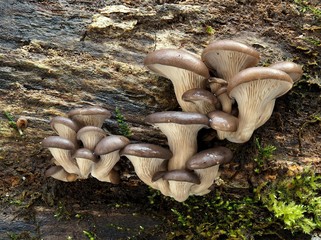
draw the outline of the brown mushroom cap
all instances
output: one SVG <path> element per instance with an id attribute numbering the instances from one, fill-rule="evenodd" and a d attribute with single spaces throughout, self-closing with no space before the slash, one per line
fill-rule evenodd
<path id="1" fill-rule="evenodd" d="M 186 166 L 187 168 L 191 170 L 198 169 L 204 169 L 212 166 L 224 164 L 229 162 L 232 160 L 233 154 L 231 150 L 225 147 L 219 146 L 217 147 L 212 148 L 205 150 L 204 150 L 196 154 L 187 161 Z"/>
<path id="2" fill-rule="evenodd" d="M 196 112 L 194 104 L 187 102 L 183 101 L 182 98 L 183 93 L 190 89 L 195 88 L 205 88 L 207 83 L 206 79 L 210 76 L 207 68 L 205 64 L 198 58 L 193 54 L 183 50 L 179 49 L 161 49 L 148 54 L 145 59 L 144 63 L 147 68 L 156 73 L 171 80 L 172 84 L 173 84 L 175 93 L 177 100 L 183 111 L 190 112 Z"/>
<path id="3" fill-rule="evenodd" d="M 205 89 L 199 88 L 195 88 L 187 91 L 182 95 L 182 99 L 185 101 L 192 102 L 197 106 L 197 112 L 200 113 L 205 114 L 211 111 L 215 110 L 215 104 L 217 103 L 217 99 L 214 95 L 214 94 L 209 91 Z"/>
<path id="4" fill-rule="evenodd" d="M 68 117 L 70 118 L 79 124 L 79 126 L 95 126 L 101 128 L 105 119 L 109 118 L 111 117 L 111 113 L 107 110 L 101 107 L 97 106 L 89 106 L 91 107 L 77 108 L 72 110 L 68 113 Z"/>
<path id="5" fill-rule="evenodd" d="M 171 170 L 173 171 L 169 171 L 162 175 L 162 178 L 165 180 L 178 181 L 183 182 L 187 182 L 195 184 L 200 184 L 200 180 L 197 175 L 196 176 L 193 172 L 184 170 Z"/>
<path id="6" fill-rule="evenodd" d="M 294 82 L 298 81 L 301 77 L 303 73 L 302 67 L 299 65 L 295 63 L 288 61 L 282 61 L 274 63 L 269 66 L 271 68 L 277 69 L 286 72 L 292 78 L 293 82 Z"/>
<path id="7" fill-rule="evenodd" d="M 75 148 L 74 144 L 69 140 L 65 138 L 58 136 L 50 136 L 46 138 L 42 141 L 42 146 L 45 148 L 56 148 L 68 150 L 74 150 Z"/>
<path id="8" fill-rule="evenodd" d="M 129 155 L 136 156 L 144 158 L 153 158 L 168 159 L 172 157 L 172 153 L 170 150 L 157 145 L 145 143 L 137 143 L 135 144 L 130 144 L 124 147 L 120 152 L 120 156 Z"/>
<path id="9" fill-rule="evenodd" d="M 207 114 L 209 118 L 209 122 L 211 127 L 212 128 L 219 131 L 232 132 L 236 131 L 238 127 L 238 118 L 228 113 L 223 112 L 223 111 L 216 110 Z"/>
<path id="10" fill-rule="evenodd" d="M 197 113 L 183 112 L 171 111 L 167 111 L 165 112 L 157 112 L 149 115 L 145 118 L 145 122 L 152 124 L 159 123 L 173 123 L 186 125 L 189 124 L 202 124 L 208 126 L 209 122 L 209 120 L 207 116 L 203 114 Z"/>
<path id="11" fill-rule="evenodd" d="M 119 150 L 123 148 L 130 143 L 129 139 L 123 136 L 119 135 L 112 135 L 104 138 L 97 144 L 94 150 L 94 153 L 97 155 L 103 155 Z"/>
<path id="12" fill-rule="evenodd" d="M 151 70 L 167 78 L 167 74 L 156 67 L 155 64 L 159 65 L 170 66 L 190 71 L 195 73 L 205 78 L 209 78 L 209 72 L 207 68 L 199 58 L 192 54 L 184 50 L 178 49 L 161 49 L 150 53 L 145 57 L 144 61 L 144 65 L 148 67 Z"/>
<path id="13" fill-rule="evenodd" d="M 66 182 L 71 182 L 77 180 L 78 176 L 77 174 L 73 174 L 66 172 L 64 168 L 61 166 L 51 166 L 50 168 L 45 171 L 45 176 L 48 177 L 52 177 L 58 180 Z"/>

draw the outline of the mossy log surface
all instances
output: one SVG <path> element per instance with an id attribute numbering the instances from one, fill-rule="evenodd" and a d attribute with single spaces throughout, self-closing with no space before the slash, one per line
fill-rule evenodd
<path id="1" fill-rule="evenodd" d="M 90 195 L 87 200 L 108 201 L 98 198 L 107 196 L 100 192 L 106 185 L 92 180 L 82 181 L 68 185 L 44 177 L 43 172 L 52 164 L 49 150 L 41 148 L 41 141 L 46 137 L 54 134 L 49 124 L 51 118 L 58 115 L 63 116 L 73 108 L 94 105 L 99 105 L 111 111 L 114 115 L 104 123 L 104 129 L 112 134 L 119 134 L 115 113 L 116 107 L 122 113 L 132 132 L 129 140 L 166 145 L 166 139 L 160 131 L 143 122 L 146 115 L 154 112 L 178 109 L 171 82 L 148 71 L 143 65 L 144 58 L 149 52 L 163 48 L 184 48 L 199 55 L 209 42 L 218 39 L 230 38 L 241 41 L 256 48 L 261 54 L 260 65 L 264 66 L 276 61 L 290 59 L 304 66 L 305 76 L 287 95 L 278 99 L 271 119 L 255 132 L 251 140 L 244 144 L 234 144 L 211 137 L 212 132 L 202 131 L 200 135 L 200 149 L 223 144 L 233 150 L 234 156 L 233 162 L 221 168 L 222 186 L 238 194 L 243 193 L 262 182 L 272 180 L 285 175 L 291 176 L 301 171 L 306 166 L 311 166 L 317 172 L 321 172 L 320 80 L 317 76 L 321 66 L 318 46 L 305 40 L 319 37 L 317 26 L 319 19 L 307 14 L 302 14 L 294 3 L 274 1 L 255 1 L 255 8 L 251 7 L 251 1 L 132 1 L 50 1 L 18 1 L 0 1 L 0 189 L 0 193 L 19 197 L 24 190 L 27 198 L 50 202 L 49 191 L 53 190 L 58 198 L 85 198 L 86 193 Z M 134 201 L 144 196 L 146 188 L 134 174 L 132 166 L 126 159 L 122 159 L 120 166 L 123 183 L 117 187 L 107 184 L 108 196 L 119 200 L 123 196 Z M 259 174 L 253 170 L 258 167 L 254 161 L 258 152 L 254 139 L 259 139 L 262 146 L 273 145 L 277 149 L 270 160 L 265 163 Z M 15 120 L 22 115 L 30 122 L 22 137 L 10 124 L 5 113 L 10 113 Z M 89 191 L 93 185 L 96 192 Z"/>

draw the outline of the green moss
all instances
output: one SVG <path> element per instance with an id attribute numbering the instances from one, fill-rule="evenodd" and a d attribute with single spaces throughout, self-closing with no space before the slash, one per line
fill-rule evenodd
<path id="1" fill-rule="evenodd" d="M 118 123 L 119 131 L 120 134 L 127 137 L 131 136 L 131 131 L 127 123 L 125 118 L 118 107 L 116 107 L 115 111 L 117 123 Z"/>

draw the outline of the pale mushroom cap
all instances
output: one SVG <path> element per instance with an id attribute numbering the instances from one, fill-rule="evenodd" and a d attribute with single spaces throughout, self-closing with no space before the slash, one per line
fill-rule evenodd
<path id="1" fill-rule="evenodd" d="M 110 153 L 114 151 L 119 150 L 123 148 L 130 143 L 129 139 L 123 136 L 119 135 L 110 135 L 112 136 L 107 136 L 100 140 L 100 141 L 96 146 L 94 152 L 97 155 L 102 155 Z"/>
<path id="2" fill-rule="evenodd" d="M 274 63 L 269 66 L 271 68 L 277 69 L 285 72 L 292 78 L 293 82 L 295 82 L 299 80 L 302 77 L 303 71 L 301 66 L 295 63 L 288 61 L 282 61 Z"/>
<path id="3" fill-rule="evenodd" d="M 195 88 L 205 88 L 207 83 L 206 79 L 210 76 L 207 68 L 205 64 L 198 58 L 195 55 L 183 50 L 177 49 L 162 49 L 151 53 L 146 56 L 144 63 L 147 68 L 156 73 L 171 80 L 172 82 L 177 100 L 183 111 L 190 112 L 196 112 L 194 104 L 187 102 L 183 101 L 182 98 L 183 93 L 190 89 Z"/>
<path id="4" fill-rule="evenodd" d="M 106 136 L 106 134 L 104 130 L 98 127 L 92 126 L 86 126 L 82 128 L 77 132 L 77 139 L 82 141 L 81 142 L 83 143 L 84 147 L 89 149 L 93 151 L 98 142 Z"/>
<path id="5" fill-rule="evenodd" d="M 205 150 L 204 150 L 196 154 L 187 161 L 186 166 L 188 169 L 192 170 L 199 169 L 203 169 L 217 165 L 219 165 L 227 163 L 231 161 L 233 157 L 233 154 L 231 150 L 227 148 L 222 146 L 217 146 L 219 147 L 215 147 Z"/>
<path id="6" fill-rule="evenodd" d="M 73 174 L 69 173 L 61 166 L 53 166 L 51 167 L 45 171 L 45 176 L 47 177 L 51 177 L 61 181 L 67 182 L 71 182 L 77 180 L 78 176 L 77 174 Z"/>
<path id="7" fill-rule="evenodd" d="M 49 149 L 54 158 L 66 171 L 70 173 L 74 173 L 78 174 L 79 170 L 71 156 L 71 155 L 75 149 L 75 147 L 73 143 L 69 140 L 58 136 L 49 136 L 42 141 L 42 146 Z"/>
<path id="8" fill-rule="evenodd" d="M 202 55 L 202 59 L 209 69 L 215 72 L 220 77 L 227 81 L 228 81 L 237 73 L 242 70 L 246 68 L 255 66 L 259 62 L 260 56 L 258 51 L 251 47 L 239 42 L 232 40 L 220 40 L 211 43 L 204 49 Z"/>
<path id="9" fill-rule="evenodd" d="M 234 116 L 231 114 L 223 112 L 223 111 L 216 110 L 209 113 L 208 114 L 210 126 L 214 129 L 220 131 L 233 132 L 237 130 L 238 126 L 238 118 Z"/>
<path id="10" fill-rule="evenodd" d="M 238 131 L 226 134 L 226 138 L 230 141 L 237 143 L 242 143 L 249 140 L 257 126 L 263 124 L 262 119 L 263 117 L 266 121 L 270 116 L 266 116 L 264 111 L 270 107 L 268 106 L 273 106 L 270 102 L 275 100 L 278 97 L 284 94 L 291 89 L 293 82 L 290 76 L 283 71 L 271 68 L 261 67 L 254 67 L 243 70 L 236 75 L 229 83 L 227 91 L 230 97 L 235 99 L 238 105 L 239 113 L 238 117 L 239 121 Z"/>
<path id="11" fill-rule="evenodd" d="M 171 151 L 165 148 L 161 147 L 157 145 L 144 143 L 138 143 L 136 144 L 129 144 L 119 152 L 121 156 L 126 156 L 130 160 L 134 167 L 137 175 L 143 182 L 151 187 L 159 190 L 163 193 L 168 194 L 169 190 L 167 184 L 161 180 L 157 182 L 153 182 L 152 178 L 155 173 L 159 171 L 167 171 L 167 160 L 172 157 Z"/>
<path id="12" fill-rule="evenodd" d="M 68 113 L 68 117 L 75 121 L 81 126 L 95 126 L 101 128 L 105 120 L 106 119 L 111 117 L 111 113 L 108 110 L 98 106 L 90 106 L 92 107 L 77 108 L 72 110 Z"/>
<path id="13" fill-rule="evenodd" d="M 270 97 L 273 99 L 283 95 L 292 88 L 293 82 L 290 76 L 284 72 L 273 68 L 265 67 L 254 67 L 248 68 L 243 70 L 237 74 L 234 78 L 230 80 L 227 86 L 227 92 L 230 97 L 234 97 L 232 91 L 239 85 L 247 83 L 251 84 L 254 83 L 258 85 L 262 85 L 264 84 L 262 80 L 267 80 L 266 85 L 276 86 L 284 86 L 279 89 L 276 89 L 279 93 Z M 263 90 L 269 92 L 271 88 L 262 87 L 258 86 L 258 92 L 254 92 L 253 95 L 257 96 L 261 94 L 259 90 Z M 258 81 L 262 81 L 262 83 L 254 81 Z"/>
<path id="14" fill-rule="evenodd" d="M 95 156 L 91 150 L 84 148 L 80 148 L 74 153 L 72 157 L 77 160 L 76 161 L 80 172 L 81 177 L 84 178 L 88 178 L 89 175 L 91 170 L 92 165 L 97 161 L 96 157 Z"/>

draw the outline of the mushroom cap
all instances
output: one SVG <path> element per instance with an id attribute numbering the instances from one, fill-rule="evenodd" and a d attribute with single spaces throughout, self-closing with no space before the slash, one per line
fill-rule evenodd
<path id="1" fill-rule="evenodd" d="M 187 182 L 195 184 L 200 184 L 200 180 L 198 176 L 194 173 L 190 171 L 182 170 L 172 170 L 163 174 L 162 177 L 164 180 L 173 181 Z M 153 179 L 154 180 L 157 178 Z"/>
<path id="2" fill-rule="evenodd" d="M 217 73 L 218 77 L 220 77 L 227 81 L 237 73 L 241 70 L 246 68 L 255 66 L 259 62 L 260 56 L 258 51 L 251 47 L 239 42 L 232 40 L 225 39 L 227 40 L 221 40 L 210 43 L 203 51 L 202 55 L 202 59 L 209 69 Z"/>
<path id="3" fill-rule="evenodd" d="M 207 112 L 215 110 L 215 105 L 218 101 L 214 94 L 207 90 L 202 88 L 194 88 L 187 91 L 182 95 L 182 99 L 185 101 L 189 102 L 193 102 L 197 107 L 197 112 L 204 114 L 208 113 Z"/>
<path id="4" fill-rule="evenodd" d="M 75 121 L 81 126 L 87 126 L 89 125 L 98 127 L 102 127 L 102 125 L 105 120 L 106 119 L 111 117 L 111 113 L 108 110 L 98 106 L 89 106 L 91 107 L 77 108 L 72 110 L 68 113 L 68 117 Z"/>
<path id="5" fill-rule="evenodd" d="M 190 71 L 202 76 L 205 78 L 209 78 L 209 72 L 205 64 L 198 58 L 193 54 L 181 49 L 161 49 L 150 53 L 145 57 L 144 64 L 148 68 L 153 71 L 167 78 L 166 72 L 160 70 L 153 65 L 159 65 L 170 66 Z"/>
<path id="6" fill-rule="evenodd" d="M 282 84 L 283 88 L 278 89 L 279 94 L 272 98 L 274 98 L 278 97 L 282 95 L 286 92 L 292 88 L 293 82 L 290 76 L 284 72 L 283 71 L 267 67 L 251 67 L 253 68 L 248 68 L 243 70 L 230 80 L 228 85 L 227 88 L 227 92 L 231 98 L 231 92 L 238 86 L 245 83 L 253 83 L 253 81 L 257 81 L 268 80 L 271 82 L 271 85 L 276 85 L 272 82 L 274 81 L 279 81 L 277 80 L 284 82 L 284 84 Z M 260 95 L 260 92 L 257 92 L 258 95 Z M 270 89 L 265 89 L 268 90 Z"/>
<path id="7" fill-rule="evenodd" d="M 92 126 L 84 126 L 86 127 L 82 127 L 77 133 L 77 139 L 80 140 L 81 140 L 85 147 L 91 150 L 94 150 L 95 147 L 98 142 L 106 136 L 106 132 L 102 129 L 98 127 Z"/>
<path id="8" fill-rule="evenodd" d="M 237 130 L 238 126 L 238 118 L 234 116 L 231 114 L 223 112 L 223 111 L 216 110 L 207 114 L 209 118 L 209 123 L 211 127 L 212 128 L 219 131 L 233 132 Z"/>
<path id="9" fill-rule="evenodd" d="M 42 141 L 42 146 L 46 148 L 56 148 L 68 150 L 73 150 L 75 149 L 75 145 L 69 140 L 65 138 L 58 136 L 50 136 L 46 138 Z"/>
<path id="10" fill-rule="evenodd" d="M 75 132 L 76 132 L 79 130 L 79 126 L 73 121 L 69 118 L 68 118 L 61 116 L 56 116 L 51 119 L 50 124 L 51 128 L 59 135 L 61 135 L 61 131 L 66 131 L 64 130 L 69 129 Z"/>
<path id="11" fill-rule="evenodd" d="M 231 150 L 227 148 L 222 146 L 218 146 L 218 147 L 211 148 L 206 150 L 204 150 L 196 154 L 192 157 L 186 162 L 186 167 L 191 170 L 198 169 L 203 169 L 217 165 L 219 165 L 227 163 L 231 161 L 233 157 L 233 154 Z"/>
<path id="12" fill-rule="evenodd" d="M 88 149 L 84 148 L 79 148 L 81 149 L 77 149 L 75 153 L 74 153 L 72 157 L 76 159 L 84 159 L 94 162 L 98 161 L 97 160 L 96 156 L 93 153 L 93 152 Z"/>
<path id="13" fill-rule="evenodd" d="M 168 159 L 172 157 L 172 153 L 170 150 L 154 144 L 142 143 L 137 143 L 135 144 L 129 144 L 123 148 L 120 152 L 120 156 L 129 155 L 136 156 L 144 158 L 151 158 Z"/>
<path id="14" fill-rule="evenodd" d="M 112 135 L 110 136 L 104 137 L 104 138 L 100 140 L 100 141 L 96 146 L 94 150 L 95 155 L 103 155 L 119 150 L 123 148 L 130 143 L 129 139 L 123 136 L 119 135 Z"/>
<path id="15" fill-rule="evenodd" d="M 77 174 L 69 173 L 61 166 L 51 166 L 50 168 L 45 171 L 45 176 L 48 177 L 52 177 L 58 180 L 66 182 L 71 182 L 77 180 L 78 176 Z"/>
<path id="16" fill-rule="evenodd" d="M 282 61 L 274 63 L 269 66 L 271 68 L 277 69 L 286 72 L 292 78 L 293 82 L 294 82 L 298 81 L 301 77 L 303 73 L 302 67 L 299 65 L 295 63 L 288 61 Z"/>
<path id="17" fill-rule="evenodd" d="M 152 124 L 159 123 L 173 123 L 185 125 L 192 124 L 200 124 L 208 126 L 209 124 L 209 120 L 207 116 L 203 114 L 199 113 L 184 112 L 172 111 L 165 111 L 163 112 L 157 112 L 149 115 L 145 118 L 145 122 Z"/>

